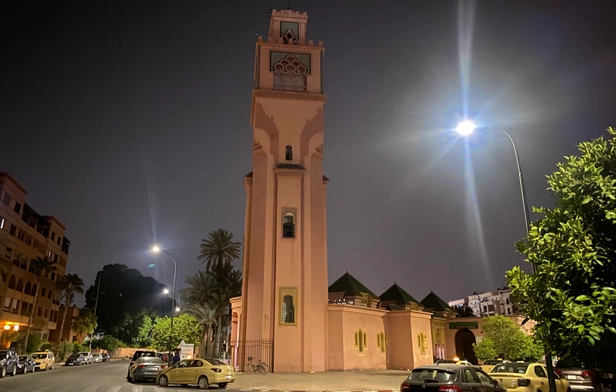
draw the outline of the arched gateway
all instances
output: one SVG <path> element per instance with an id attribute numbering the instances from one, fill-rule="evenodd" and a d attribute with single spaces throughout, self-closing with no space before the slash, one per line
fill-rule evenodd
<path id="1" fill-rule="evenodd" d="M 478 364 L 478 360 L 473 349 L 473 344 L 475 344 L 476 340 L 475 336 L 472 331 L 466 328 L 459 330 L 456 334 L 455 338 L 456 356 L 462 360 L 466 360 L 474 364 Z"/>

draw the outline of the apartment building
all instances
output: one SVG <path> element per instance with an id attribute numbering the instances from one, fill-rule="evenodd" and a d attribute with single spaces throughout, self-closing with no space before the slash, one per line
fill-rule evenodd
<path id="1" fill-rule="evenodd" d="M 483 317 L 497 315 L 514 315 L 518 313 L 518 304 L 511 295 L 511 291 L 507 286 L 493 291 L 479 293 L 475 292 L 471 295 L 467 297 L 449 302 L 449 306 L 453 308 L 466 306 L 473 310 L 474 316 Z"/>
<path id="2" fill-rule="evenodd" d="M 0 302 L 3 306 L 0 310 L 0 328 L 5 331 L 19 331 L 23 338 L 29 321 L 30 312 L 33 308 L 36 293 L 40 288 L 38 301 L 34 314 L 31 333 L 39 334 L 44 339 L 49 339 L 50 331 L 55 330 L 59 315 L 60 294 L 56 288 L 56 284 L 65 274 L 70 244 L 64 233 L 66 229 L 55 217 L 39 215 L 26 201 L 27 190 L 6 172 L 0 172 L 0 262 L 4 280 L 0 287 Z M 33 273 L 32 260 L 46 257 L 56 263 L 56 271 L 45 274 L 41 279 L 39 288 L 38 277 Z"/>

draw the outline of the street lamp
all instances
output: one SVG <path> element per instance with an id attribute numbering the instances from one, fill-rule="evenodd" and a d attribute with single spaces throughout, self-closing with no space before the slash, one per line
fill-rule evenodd
<path id="1" fill-rule="evenodd" d="M 171 257 L 173 261 L 174 265 L 173 286 L 172 288 L 173 292 L 172 296 L 171 319 L 171 329 L 173 333 L 174 316 L 176 307 L 176 288 L 177 266 L 177 262 L 174 256 L 170 253 L 163 250 L 155 244 L 152 248 L 152 252 L 157 253 L 164 253 Z M 169 291 L 166 287 L 163 291 L 166 295 Z M 171 352 L 171 346 L 170 348 L 170 354 Z"/>
<path id="2" fill-rule="evenodd" d="M 518 172 L 520 192 L 521 192 L 521 199 L 525 222 L 525 226 L 527 237 L 529 236 L 530 224 L 530 217 L 527 205 L 527 199 L 519 157 L 516 145 L 510 134 L 502 128 L 498 128 L 498 130 L 505 134 L 510 141 L 513 149 Z M 556 392 L 556 388 L 552 360 L 551 353 L 548 349 L 545 353 L 546 357 L 546 365 L 548 372 L 549 390 L 552 392 Z M 467 120 L 460 122 L 456 128 L 457 133 L 463 136 L 468 136 L 474 132 L 477 128 L 475 124 L 472 121 Z M 536 273 L 536 269 L 535 264 L 531 262 L 533 274 Z"/>

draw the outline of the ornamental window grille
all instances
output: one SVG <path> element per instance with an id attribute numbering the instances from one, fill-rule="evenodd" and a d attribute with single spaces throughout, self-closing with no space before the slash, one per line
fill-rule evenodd
<path id="1" fill-rule="evenodd" d="M 274 65 L 274 89 L 277 90 L 306 92 L 306 81 L 307 67 L 293 56 L 289 55 L 284 58 Z"/>

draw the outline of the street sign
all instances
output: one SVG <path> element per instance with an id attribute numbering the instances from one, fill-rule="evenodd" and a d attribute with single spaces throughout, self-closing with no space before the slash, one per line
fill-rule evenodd
<path id="1" fill-rule="evenodd" d="M 449 324 L 449 328 L 452 329 L 462 329 L 466 328 L 471 329 L 478 329 L 478 322 L 450 322 Z"/>
<path id="2" fill-rule="evenodd" d="M 194 353 L 194 344 L 188 344 L 183 340 L 182 340 L 178 348 L 180 349 L 180 359 L 189 359 L 193 357 Z"/>

